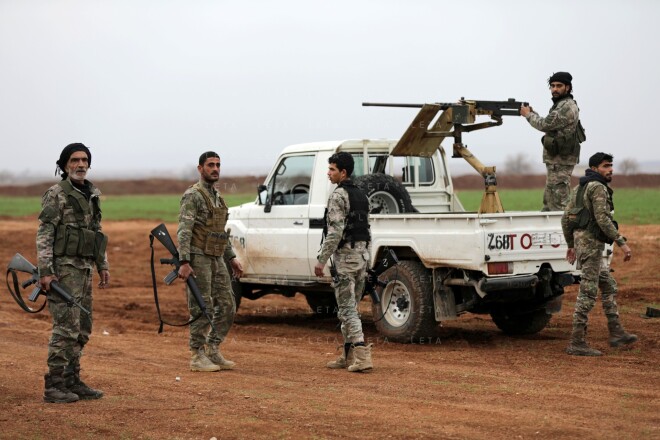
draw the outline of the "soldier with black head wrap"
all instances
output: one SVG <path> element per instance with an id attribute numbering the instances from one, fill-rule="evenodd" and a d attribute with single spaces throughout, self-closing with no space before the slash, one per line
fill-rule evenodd
<path id="1" fill-rule="evenodd" d="M 86 178 L 92 159 L 90 150 L 83 143 L 72 143 L 65 147 L 56 163 L 56 174 L 61 174 L 62 180 L 48 189 L 43 197 L 36 241 L 41 288 L 48 292 L 52 281 L 57 280 L 60 285 L 73 296 L 76 301 L 91 312 L 92 308 L 92 275 L 95 268 L 100 276 L 99 288 L 108 287 L 110 276 L 106 252 L 107 238 L 101 229 L 100 191 Z M 80 380 L 80 360 L 92 330 L 92 314 L 81 313 L 79 308 L 70 306 L 58 296 L 48 294 L 48 307 L 54 324 L 49 344 L 47 364 L 49 370 L 45 377 L 44 401 L 54 403 L 68 403 L 83 399 L 97 399 L 103 397 L 103 392 L 89 387 Z"/>
<path id="2" fill-rule="evenodd" d="M 553 104 L 547 116 L 543 118 L 530 107 L 522 106 L 520 112 L 533 127 L 545 133 L 542 138 L 543 150 L 543 161 L 546 165 L 547 177 L 543 200 L 543 211 L 556 211 L 564 209 L 570 197 L 570 180 L 574 167 L 579 162 L 580 145 L 585 139 L 583 130 L 579 120 L 579 109 L 572 95 L 572 75 L 567 72 L 556 72 L 547 80 L 551 92 Z"/>

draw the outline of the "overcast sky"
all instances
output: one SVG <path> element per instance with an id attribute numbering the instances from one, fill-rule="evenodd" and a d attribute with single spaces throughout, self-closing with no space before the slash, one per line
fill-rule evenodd
<path id="1" fill-rule="evenodd" d="M 453 1 L 264 1 L 158 0 L 66 1 L 0 0 L 0 169 L 20 177 L 51 179 L 60 150 L 69 142 L 84 142 L 93 153 L 91 178 L 112 173 L 139 177 L 160 170 L 165 177 L 195 166 L 198 154 L 211 148 L 221 154 L 224 174 L 267 172 L 283 146 L 302 142 L 358 138 L 399 138 L 415 115 L 416 110 L 361 107 L 361 101 L 402 102 L 445 102 L 463 98 L 501 100 L 512 98 L 529 102 L 544 117 L 551 105 L 547 79 L 554 71 L 570 71 L 588 140 L 583 146 L 583 160 L 596 151 L 612 152 L 616 159 L 635 158 L 641 163 L 660 160 L 657 129 L 659 92 L 660 0 Z M 486 165 L 501 163 L 508 156 L 525 152 L 533 162 L 541 164 L 540 134 L 521 117 L 508 117 L 503 126 L 465 135 L 464 142 Z"/>

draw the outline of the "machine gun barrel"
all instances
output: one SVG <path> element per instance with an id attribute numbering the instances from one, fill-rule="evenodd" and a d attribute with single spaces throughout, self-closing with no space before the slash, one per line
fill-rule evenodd
<path id="1" fill-rule="evenodd" d="M 420 104 L 400 103 L 378 103 L 368 102 L 364 102 L 363 101 L 362 106 L 367 106 L 388 107 L 392 107 L 413 108 L 422 108 L 424 104 Z"/>

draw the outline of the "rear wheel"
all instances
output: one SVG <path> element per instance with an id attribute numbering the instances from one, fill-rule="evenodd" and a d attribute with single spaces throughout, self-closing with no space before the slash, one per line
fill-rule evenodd
<path id="1" fill-rule="evenodd" d="M 526 335 L 538 333 L 546 327 L 550 320 L 552 315 L 546 313 L 545 309 L 539 309 L 528 313 L 518 314 L 503 312 L 494 312 L 490 314 L 497 327 L 507 334 L 512 335 Z"/>
<path id="2" fill-rule="evenodd" d="M 432 336 L 435 332 L 437 326 L 432 297 L 432 286 L 430 273 L 421 263 L 414 261 L 404 261 L 384 272 L 380 278 L 389 280 L 380 295 L 381 299 L 380 304 L 372 304 L 372 311 L 374 322 L 377 329 L 383 336 L 394 342 L 417 342 L 423 338 Z"/>

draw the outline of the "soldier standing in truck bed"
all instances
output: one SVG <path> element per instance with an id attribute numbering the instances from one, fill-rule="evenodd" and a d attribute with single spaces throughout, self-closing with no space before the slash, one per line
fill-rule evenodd
<path id="1" fill-rule="evenodd" d="M 580 145 L 586 138 L 579 119 L 579 109 L 572 95 L 572 75 L 567 72 L 556 72 L 548 80 L 552 96 L 553 104 L 548 115 L 544 118 L 540 116 L 530 106 L 522 106 L 520 112 L 533 127 L 545 133 L 542 138 L 543 150 L 543 158 L 547 171 L 547 176 L 543 199 L 543 211 L 559 211 L 564 209 L 570 198 L 570 178 L 576 165 L 579 161 Z"/>

